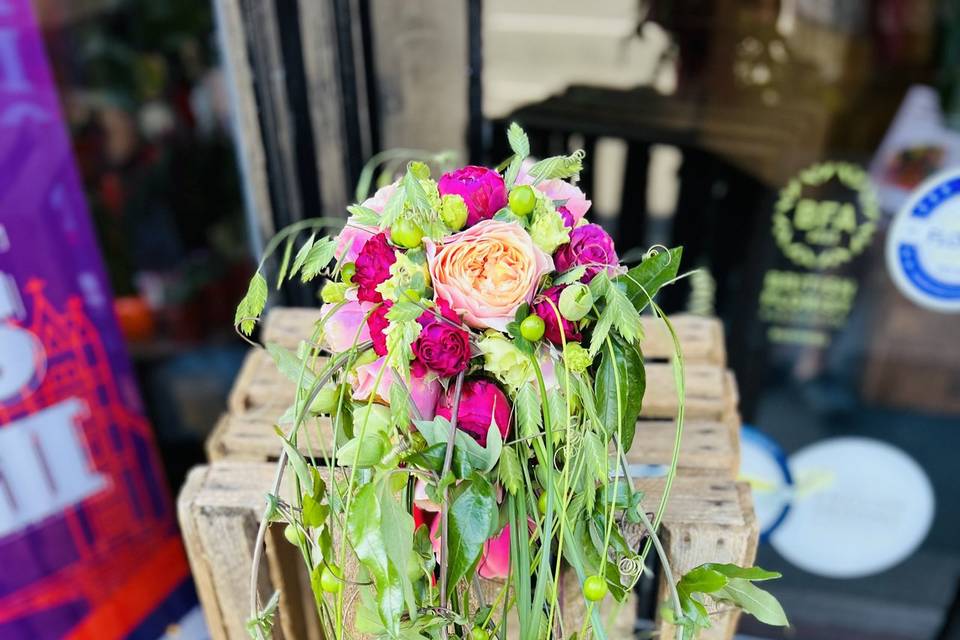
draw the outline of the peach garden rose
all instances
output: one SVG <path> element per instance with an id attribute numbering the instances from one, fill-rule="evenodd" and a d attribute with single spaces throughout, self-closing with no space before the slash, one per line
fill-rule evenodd
<path id="1" fill-rule="evenodd" d="M 536 246 L 527 232 L 519 224 L 486 219 L 462 232 L 450 236 L 442 244 L 425 243 L 431 278 L 437 297 L 448 300 L 452 308 L 463 317 L 465 323 L 474 328 L 490 328 L 505 332 L 507 324 L 513 320 L 518 308 L 524 303 L 530 303 L 542 278 L 554 269 L 553 259 Z"/>

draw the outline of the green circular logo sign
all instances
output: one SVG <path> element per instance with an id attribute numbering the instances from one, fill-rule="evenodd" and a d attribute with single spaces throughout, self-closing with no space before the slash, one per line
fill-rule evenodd
<path id="1" fill-rule="evenodd" d="M 773 234 L 777 244 L 789 260 L 802 267 L 813 270 L 829 269 L 845 263 L 863 251 L 873 238 L 879 216 L 877 198 L 866 172 L 858 166 L 841 162 L 825 162 L 808 167 L 791 180 L 781 192 L 774 209 L 773 222 Z"/>

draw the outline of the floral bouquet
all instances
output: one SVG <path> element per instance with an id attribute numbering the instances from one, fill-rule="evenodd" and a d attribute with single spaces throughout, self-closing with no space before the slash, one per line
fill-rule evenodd
<path id="1" fill-rule="evenodd" d="M 685 639 L 710 626 L 707 602 L 737 605 L 770 624 L 787 624 L 779 603 L 752 582 L 777 577 L 774 573 L 731 565 L 704 565 L 675 581 L 657 535 L 675 473 L 683 416 L 681 397 L 674 454 L 662 498 L 654 514 L 644 513 L 626 463 L 645 389 L 640 313 L 649 308 L 677 336 L 653 298 L 659 289 L 677 278 L 681 249 L 652 251 L 633 269 L 621 265 L 609 234 L 583 219 L 591 204 L 572 181 L 581 169 L 584 152 L 530 162 L 527 135 L 514 123 L 507 132 L 513 156 L 497 170 L 468 165 L 433 179 L 427 163 L 410 161 L 403 175 L 354 207 L 338 236 L 318 236 L 315 231 L 344 222 L 322 219 L 303 221 L 281 232 L 266 253 L 285 245 L 277 279 L 326 277 L 316 328 L 295 353 L 267 345 L 281 369 L 299 385 L 296 402 L 278 422 L 283 452 L 255 549 L 249 628 L 254 638 L 269 634 L 277 598 L 260 607 L 256 588 L 264 531 L 270 520 L 286 521 L 286 538 L 299 548 L 310 574 L 319 618 L 327 638 L 371 637 L 397 639 L 507 637 L 508 628 L 526 639 L 607 637 L 597 604 L 608 598 L 622 602 L 641 574 L 651 548 L 657 551 L 671 588 L 664 612 Z M 249 336 L 266 302 L 268 283 L 258 270 L 237 310 L 237 328 Z M 573 623 L 560 612 L 561 576 L 574 571 L 583 615 Z M 280 479 L 287 467 L 292 471 L 293 502 L 279 499 Z M 683 394 L 683 363 L 677 346 L 674 364 L 678 393 Z M 293 253 L 301 234 L 314 230 Z"/>

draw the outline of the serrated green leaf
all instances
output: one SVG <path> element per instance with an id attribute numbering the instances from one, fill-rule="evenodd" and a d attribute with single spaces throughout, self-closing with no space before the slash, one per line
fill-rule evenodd
<path id="1" fill-rule="evenodd" d="M 333 259 L 336 248 L 336 243 L 332 238 L 324 237 L 318 241 L 314 242 L 305 259 L 300 271 L 301 281 L 304 283 L 308 282 L 317 276 L 330 262 Z"/>
<path id="2" fill-rule="evenodd" d="M 557 277 L 554 281 L 554 285 L 559 285 L 568 284 L 579 281 L 585 274 L 587 267 L 582 265 L 574 267 L 559 275 Z"/>
<path id="3" fill-rule="evenodd" d="M 356 224 L 371 226 L 377 226 L 380 221 L 380 214 L 373 210 L 359 205 L 350 205 L 346 207 L 352 218 L 350 221 Z"/>
<path id="4" fill-rule="evenodd" d="M 614 323 L 614 310 L 610 307 L 605 307 L 593 328 L 591 336 L 591 340 L 588 352 L 591 358 L 595 358 L 605 344 L 606 340 L 609 335 Z"/>
<path id="5" fill-rule="evenodd" d="M 643 337 L 643 333 L 640 315 L 627 296 L 616 285 L 612 285 L 607 288 L 605 298 L 607 309 L 612 313 L 613 323 L 619 333 L 626 341 L 632 343 Z"/>
<path id="6" fill-rule="evenodd" d="M 391 426 L 403 429 L 407 427 L 410 423 L 410 413 L 411 411 L 409 394 L 406 388 L 405 384 L 395 383 L 390 388 L 390 404 Z"/>
<path id="7" fill-rule="evenodd" d="M 516 414 L 521 438 L 533 438 L 542 431 L 543 421 L 540 399 L 531 382 L 519 387 L 516 397 L 514 407 Z"/>
<path id="8" fill-rule="evenodd" d="M 790 626 L 786 615 L 781 605 L 773 595 L 755 585 L 750 581 L 739 578 L 731 578 L 723 588 L 710 594 L 715 600 L 733 603 L 765 624 L 776 626 Z"/>
<path id="9" fill-rule="evenodd" d="M 407 201 L 414 210 L 421 213 L 431 211 L 432 207 L 425 191 L 417 178 L 409 168 L 403 179 L 403 184 L 405 189 Z"/>
<path id="10" fill-rule="evenodd" d="M 405 300 L 400 300 L 392 305 L 386 314 L 386 318 L 391 321 L 398 322 L 407 322 L 417 320 L 424 312 L 420 306 L 412 302 Z"/>
<path id="11" fill-rule="evenodd" d="M 535 179 L 535 183 L 539 183 L 540 181 L 558 178 L 564 179 L 578 175 L 582 169 L 585 152 L 581 149 L 567 156 L 556 156 L 547 158 L 536 163 L 530 169 L 529 174 Z"/>
<path id="12" fill-rule="evenodd" d="M 288 274 L 288 278 L 292 279 L 301 269 L 309 254 L 315 241 L 315 234 L 311 234 L 305 243 L 301 246 L 297 252 Z"/>
<path id="13" fill-rule="evenodd" d="M 405 181 L 401 181 L 397 186 L 385 205 L 383 212 L 378 221 L 378 224 L 381 229 L 388 229 L 395 223 L 404 209 L 406 201 L 406 194 Z"/>
<path id="14" fill-rule="evenodd" d="M 512 495 L 516 495 L 523 485 L 523 474 L 521 464 L 515 448 L 511 446 L 503 447 L 500 459 L 498 474 L 499 479 L 504 488 Z"/>
<path id="15" fill-rule="evenodd" d="M 508 142 L 514 154 L 505 175 L 505 184 L 508 189 L 512 188 L 515 183 L 523 162 L 530 152 L 528 136 L 516 122 L 510 124 L 507 133 Z"/>
<path id="16" fill-rule="evenodd" d="M 266 350 L 272 358 L 279 372 L 295 383 L 302 383 L 302 387 L 309 390 L 313 387 L 316 377 L 311 369 L 305 366 L 302 360 L 289 350 L 276 343 L 268 342 L 266 345 Z"/>
<path id="17" fill-rule="evenodd" d="M 265 306 L 268 296 L 268 285 L 263 275 L 258 270 L 251 279 L 246 293 L 237 306 L 235 314 L 234 324 L 239 327 L 241 332 L 250 336 Z"/>
<path id="18" fill-rule="evenodd" d="M 276 289 L 279 290 L 286 276 L 291 257 L 295 236 L 294 234 L 286 240 L 282 259 L 279 268 L 276 281 Z"/>

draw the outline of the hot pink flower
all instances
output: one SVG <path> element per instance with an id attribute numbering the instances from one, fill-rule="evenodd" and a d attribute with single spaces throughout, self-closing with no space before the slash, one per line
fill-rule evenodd
<path id="1" fill-rule="evenodd" d="M 487 434 L 491 423 L 495 422 L 501 434 L 505 438 L 509 432 L 511 410 L 507 397 L 494 382 L 484 379 L 472 379 L 464 381 L 458 412 L 457 428 L 469 434 L 482 446 L 486 445 Z M 454 401 L 455 385 L 451 385 L 441 398 L 436 409 L 436 414 L 451 420 Z"/>
<path id="2" fill-rule="evenodd" d="M 502 177 L 496 172 L 488 168 L 475 166 L 467 166 L 445 174 L 438 181 L 438 188 L 440 195 L 455 194 L 463 198 L 468 210 L 467 226 L 471 226 L 482 220 L 492 218 L 495 213 L 507 205 L 507 196 L 505 187 Z"/>
<path id="3" fill-rule="evenodd" d="M 375 400 L 388 405 L 390 394 L 390 388 L 398 384 L 395 371 L 386 367 L 386 357 L 382 357 L 375 361 L 358 367 L 347 378 L 353 389 L 353 398 L 357 400 L 368 400 L 373 393 Z M 425 370 L 411 368 L 410 391 L 413 402 L 423 419 L 430 420 L 436 415 L 435 411 L 440 389 L 440 384 L 435 376 L 427 375 Z M 376 383 L 379 376 L 379 384 Z"/>
<path id="4" fill-rule="evenodd" d="M 389 269 L 396 260 L 395 249 L 389 244 L 385 233 L 379 233 L 365 243 L 355 262 L 356 266 L 354 281 L 359 286 L 358 295 L 360 301 L 379 302 L 383 300 L 382 295 L 375 288 L 390 277 Z"/>
<path id="5" fill-rule="evenodd" d="M 383 356 L 387 354 L 386 339 L 384 332 L 387 328 L 389 323 L 386 317 L 387 312 L 393 304 L 391 300 L 384 300 L 381 304 L 374 309 L 367 318 L 366 323 L 375 353 L 379 356 Z"/>
<path id="6" fill-rule="evenodd" d="M 368 341 L 371 337 L 364 320 L 372 308 L 372 304 L 349 299 L 338 308 L 336 304 L 324 304 L 320 310 L 321 318 L 326 318 L 321 339 L 323 346 L 332 353 L 340 353 L 350 349 L 353 345 Z"/>
<path id="7" fill-rule="evenodd" d="M 433 286 L 438 298 L 446 299 L 469 326 L 504 331 L 522 303 L 530 303 L 542 277 L 553 270 L 553 260 L 534 244 L 529 234 L 519 224 L 486 220 L 462 232 L 452 235 L 441 246 L 425 240 L 426 252 Z"/>
<path id="8" fill-rule="evenodd" d="M 544 320 L 545 328 L 544 336 L 551 342 L 557 345 L 562 345 L 562 340 L 560 328 L 562 327 L 566 341 L 574 341 L 578 342 L 583 338 L 574 323 L 560 316 L 560 322 L 558 322 L 559 297 L 564 287 L 560 286 L 555 286 L 543 291 L 535 300 L 531 308 L 532 312 Z M 552 306 L 547 299 L 553 302 Z"/>
<path id="9" fill-rule="evenodd" d="M 418 319 L 423 329 L 413 346 L 414 352 L 418 360 L 441 376 L 453 376 L 466 369 L 471 356 L 468 332 L 459 327 L 460 319 L 445 300 L 440 299 L 437 306 L 443 317 L 451 322 L 447 322 L 439 318 L 431 311 L 424 312 Z"/>
<path id="10" fill-rule="evenodd" d="M 619 260 L 617 256 L 612 238 L 598 224 L 587 224 L 574 228 L 570 233 L 570 242 L 560 247 L 554 255 L 557 272 L 564 272 L 575 266 L 586 265 L 586 272 L 581 280 L 588 283 L 598 273 L 605 268 L 612 275 L 618 273 Z"/>

